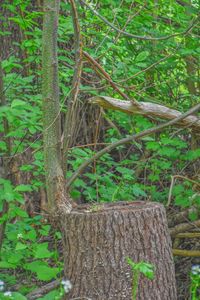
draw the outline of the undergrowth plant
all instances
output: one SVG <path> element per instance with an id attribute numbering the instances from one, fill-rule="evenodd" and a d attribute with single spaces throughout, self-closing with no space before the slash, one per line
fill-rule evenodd
<path id="1" fill-rule="evenodd" d="M 133 276 L 132 283 L 132 300 L 137 300 L 137 296 L 138 290 L 139 285 L 140 275 L 143 274 L 143 276 L 151 280 L 155 279 L 154 278 L 154 267 L 153 265 L 142 261 L 137 263 L 133 262 L 131 258 L 127 257 L 126 259 L 131 268 Z"/>
<path id="2" fill-rule="evenodd" d="M 193 265 L 192 268 L 190 275 L 191 281 L 190 291 L 191 295 L 191 300 L 198 300 L 200 297 L 200 265 Z"/>

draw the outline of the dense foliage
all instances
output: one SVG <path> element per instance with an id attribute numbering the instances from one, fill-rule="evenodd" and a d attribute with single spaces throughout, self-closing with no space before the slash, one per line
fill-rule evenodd
<path id="1" fill-rule="evenodd" d="M 8 174 L 4 174 L 3 166 L 0 172 L 0 212 L 4 210 L 5 203 L 9 203 L 9 209 L 0 217 L 0 224 L 7 223 L 1 254 L 0 266 L 1 272 L 0 279 L 5 282 L 7 290 L 17 290 L 13 299 L 26 299 L 25 295 L 38 286 L 41 281 L 47 282 L 62 277 L 62 257 L 60 253 L 60 233 L 49 226 L 46 204 L 41 203 L 41 197 L 45 199 L 44 190 L 45 186 L 43 164 L 41 88 L 41 64 L 42 8 L 39 0 L 37 5 L 30 0 L 1 1 L 1 46 L 4 88 L 7 104 L 0 107 L 0 153 L 3 160 L 9 161 L 11 168 Z M 199 8 L 198 1 L 131 1 L 105 0 L 89 3 L 90 7 L 119 29 L 139 36 L 162 37 L 177 33 L 181 34 L 168 39 L 154 40 L 145 40 L 128 37 L 112 28 L 101 19 L 83 3 L 78 6 L 83 40 L 83 49 L 92 56 L 111 77 L 120 90 L 130 98 L 135 98 L 139 101 L 161 103 L 182 112 L 197 104 L 199 93 L 199 62 L 200 48 L 198 38 L 198 24 L 195 24 Z M 172 188 L 171 202 L 173 209 L 178 211 L 187 208 L 200 206 L 199 181 L 199 163 L 200 153 L 198 135 L 189 128 L 169 128 L 161 133 L 152 135 L 130 145 L 122 146 L 103 156 L 86 170 L 74 183 L 71 190 L 71 195 L 77 202 L 91 202 L 133 200 L 139 199 L 167 203 L 172 176 L 178 175 Z M 77 125 L 79 133 L 69 153 L 70 171 L 65 175 L 69 178 L 81 163 L 92 156 L 98 149 L 121 138 L 141 131 L 161 122 L 162 120 L 135 115 L 129 116 L 121 112 L 100 110 L 87 104 L 87 99 L 93 95 L 105 95 L 121 99 L 122 98 L 110 85 L 103 74 L 96 70 L 84 57 L 84 63 L 79 96 L 81 105 L 80 114 L 81 126 Z M 58 46 L 61 110 L 62 115 L 66 111 L 73 73 L 74 61 L 74 33 L 70 13 L 70 5 L 62 0 L 59 24 L 59 42 Z M 40 299 L 56 299 L 63 292 L 62 288 Z M 190 221 L 198 220 L 198 212 L 194 211 L 189 216 Z M 183 34 L 193 22 L 195 26 L 187 33 Z M 7 120 L 9 130 L 5 133 L 5 120 Z M 8 150 L 8 139 L 12 145 Z M 8 40 L 10 49 L 5 47 Z M 4 299 L 10 298 L 4 294 Z"/>

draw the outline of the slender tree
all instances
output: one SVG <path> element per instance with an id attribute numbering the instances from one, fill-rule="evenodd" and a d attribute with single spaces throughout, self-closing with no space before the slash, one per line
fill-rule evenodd
<path id="1" fill-rule="evenodd" d="M 43 36 L 42 47 L 42 66 L 43 74 L 42 76 L 43 80 L 42 87 L 44 131 L 43 130 L 44 148 L 44 157 L 46 177 L 46 185 L 49 208 L 51 213 L 54 213 L 61 204 L 65 203 L 65 207 L 69 212 L 71 209 L 71 204 L 65 193 L 65 180 L 62 168 L 61 145 L 61 132 L 60 109 L 59 95 L 58 74 L 57 44 L 57 33 L 59 9 L 60 0 L 45 0 L 44 3 Z"/>

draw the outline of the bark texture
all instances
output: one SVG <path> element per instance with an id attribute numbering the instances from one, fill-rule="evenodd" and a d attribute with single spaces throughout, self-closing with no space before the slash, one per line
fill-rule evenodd
<path id="1" fill-rule="evenodd" d="M 125 101 L 105 96 L 97 96 L 90 98 L 89 101 L 92 104 L 96 104 L 103 108 L 121 111 L 128 114 L 137 114 L 146 116 L 151 117 L 155 117 L 168 120 L 171 120 L 178 117 L 182 115 L 182 113 L 178 111 L 159 104 L 147 102 L 138 102 L 138 103 L 137 107 L 132 101 Z M 200 126 L 200 121 L 198 117 L 194 116 L 188 116 L 176 124 L 180 126 L 190 127 L 190 128 L 199 132 Z"/>
<path id="2" fill-rule="evenodd" d="M 62 168 L 61 145 L 61 133 L 60 110 L 59 96 L 58 73 L 57 44 L 57 30 L 58 24 L 59 4 L 60 4 L 58 0 L 45 0 L 44 3 L 43 36 L 42 45 L 42 71 L 43 75 L 42 80 L 43 113 L 43 118 L 44 128 L 43 132 L 44 148 L 44 153 L 45 171 L 48 203 L 50 211 L 54 213 L 58 207 L 65 203 L 65 208 L 68 213 L 71 209 L 71 204 L 65 195 L 65 181 Z"/>
<path id="3" fill-rule="evenodd" d="M 130 257 L 135 262 L 144 261 L 155 265 L 155 279 L 151 281 L 141 274 L 140 279 L 137 300 L 176 300 L 176 293 L 174 267 L 171 249 L 171 243 L 169 235 L 164 207 L 160 204 L 156 203 L 135 202 L 135 203 L 122 202 L 117 204 L 110 204 L 91 207 L 83 207 L 63 216 L 61 225 L 63 234 L 65 266 L 65 277 L 70 280 L 73 286 L 71 292 L 67 295 L 65 299 L 71 299 L 76 298 L 80 299 L 105 300 L 132 300 L 132 272 L 126 261 L 126 257 Z"/>

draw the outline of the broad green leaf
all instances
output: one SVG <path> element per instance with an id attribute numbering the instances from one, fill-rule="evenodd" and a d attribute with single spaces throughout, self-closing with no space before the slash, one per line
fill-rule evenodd
<path id="1" fill-rule="evenodd" d="M 15 250 L 23 250 L 27 248 L 27 245 L 23 243 L 19 242 L 16 244 Z"/>
<path id="2" fill-rule="evenodd" d="M 48 243 L 46 242 L 44 243 L 39 244 L 36 246 L 35 255 L 34 253 L 35 258 L 49 258 L 54 254 L 48 250 Z"/>
<path id="3" fill-rule="evenodd" d="M 31 192 L 32 190 L 32 189 L 31 185 L 30 185 L 20 184 L 22 185 L 18 185 L 15 189 L 15 191 L 26 192 Z"/>
<path id="4" fill-rule="evenodd" d="M 14 100 L 13 101 L 11 104 L 11 108 L 13 108 L 21 106 L 25 107 L 26 106 L 26 102 L 22 100 L 18 99 Z"/>
<path id="5" fill-rule="evenodd" d="M 135 61 L 138 62 L 143 61 L 149 56 L 149 52 L 147 51 L 143 51 L 141 52 L 137 55 L 137 56 Z"/>
<path id="6" fill-rule="evenodd" d="M 18 300 L 27 300 L 27 298 L 20 293 L 16 292 L 12 292 L 12 294 L 13 298 L 11 299 Z"/>

